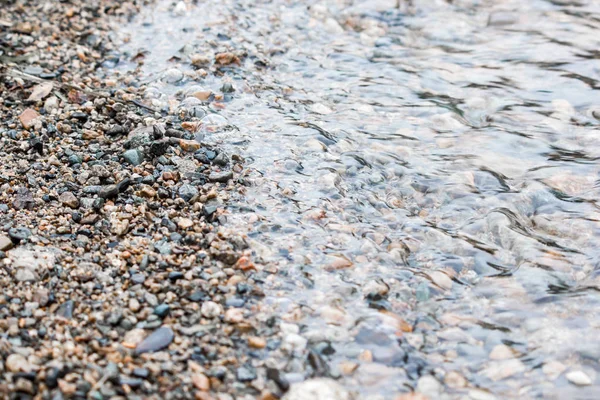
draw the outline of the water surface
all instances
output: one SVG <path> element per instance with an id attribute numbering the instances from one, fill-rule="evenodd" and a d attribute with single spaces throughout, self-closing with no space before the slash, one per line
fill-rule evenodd
<path id="1" fill-rule="evenodd" d="M 292 383 L 315 374 L 332 376 L 364 398 L 391 399 L 416 387 L 433 398 L 594 398 L 600 392 L 599 237 L 598 188 L 600 55 L 600 3 L 593 1 L 445 1 L 417 0 L 395 9 L 395 1 L 260 1 L 208 0 L 179 5 L 161 1 L 123 30 L 131 39 L 125 51 L 133 55 L 143 50 L 148 104 L 158 109 L 191 108 L 185 94 L 209 89 L 220 96 L 224 83 L 231 83 L 236 91 L 209 103 L 205 110 L 226 118 L 229 127 L 202 131 L 199 140 L 218 145 L 245 158 L 245 190 L 230 201 L 227 224 L 248 234 L 256 262 L 275 272 L 266 283 L 265 306 L 287 323 L 297 324 L 309 347 L 279 365 Z M 213 61 L 216 53 L 238 52 L 241 62 L 205 75 L 189 63 L 190 56 L 197 53 Z M 304 367 L 308 350 L 320 353 L 328 368 Z M 583 372 L 592 384 L 580 387 L 567 378 L 571 372 Z M 169 79 L 175 66 L 186 74 L 182 81 Z"/>

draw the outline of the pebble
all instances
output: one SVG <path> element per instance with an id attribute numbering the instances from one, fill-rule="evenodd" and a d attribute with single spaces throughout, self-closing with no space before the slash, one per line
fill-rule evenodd
<path id="1" fill-rule="evenodd" d="M 587 386 L 592 385 L 592 381 L 590 377 L 585 373 L 583 371 L 575 370 L 577 371 L 572 371 L 568 373 L 565 375 L 567 380 L 571 383 L 578 386 Z"/>
<path id="2" fill-rule="evenodd" d="M 27 228 L 23 227 L 19 227 L 17 228 L 13 228 L 9 229 L 8 234 L 11 240 L 15 243 L 19 243 L 22 241 L 27 240 L 31 235 L 31 231 Z"/>
<path id="3" fill-rule="evenodd" d="M 189 184 L 182 184 L 178 191 L 179 196 L 187 202 L 188 202 L 194 198 L 198 193 L 198 191 L 196 187 Z"/>
<path id="4" fill-rule="evenodd" d="M 0 251 L 5 251 L 9 250 L 14 246 L 12 241 L 8 236 L 4 235 L 0 235 Z"/>
<path id="5" fill-rule="evenodd" d="M 24 129 L 28 130 L 34 126 L 36 121 L 40 118 L 40 115 L 34 110 L 30 108 L 29 108 L 25 110 L 20 114 L 19 119 Z"/>
<path id="6" fill-rule="evenodd" d="M 161 318 L 163 318 L 167 316 L 169 314 L 170 310 L 170 306 L 166 304 L 159 304 L 154 310 L 154 314 Z"/>
<path id="7" fill-rule="evenodd" d="M 109 199 L 117 197 L 119 193 L 119 189 L 118 185 L 114 184 L 110 185 L 104 186 L 98 191 L 98 196 L 101 198 L 105 199 Z"/>
<path id="8" fill-rule="evenodd" d="M 352 397 L 349 391 L 332 379 L 328 378 L 313 378 L 302 382 L 292 384 L 288 392 L 284 395 L 283 400 L 351 400 Z"/>
<path id="9" fill-rule="evenodd" d="M 236 374 L 237 379 L 241 382 L 246 382 L 254 380 L 257 377 L 256 372 L 254 368 L 249 366 L 245 366 L 237 369 Z"/>
<path id="10" fill-rule="evenodd" d="M 503 360 L 515 357 L 511 349 L 511 348 L 503 344 L 499 344 L 494 347 L 489 356 L 490 359 L 495 360 Z"/>
<path id="11" fill-rule="evenodd" d="M 135 351 L 137 355 L 144 353 L 151 352 L 155 352 L 164 349 L 170 345 L 174 338 L 174 333 L 170 327 L 161 327 L 156 330 L 142 341 L 142 342 L 138 344 Z"/>
<path id="12" fill-rule="evenodd" d="M 221 305 L 211 301 L 207 301 L 202 304 L 201 308 L 201 312 L 204 317 L 209 318 L 215 318 L 223 314 L 223 308 Z"/>
<path id="13" fill-rule="evenodd" d="M 225 171 L 223 172 L 214 172 L 209 175 L 209 180 L 213 182 L 218 182 L 225 183 L 232 179 L 233 179 L 233 173 L 230 171 Z"/>
<path id="14" fill-rule="evenodd" d="M 177 223 L 178 227 L 182 229 L 187 229 L 193 226 L 193 222 L 191 219 L 187 218 L 180 218 Z"/>
<path id="15" fill-rule="evenodd" d="M 59 197 L 59 199 L 62 204 L 71 208 L 77 208 L 79 205 L 79 201 L 75 195 L 71 192 L 67 191 L 68 192 L 63 192 Z"/>
<path id="16" fill-rule="evenodd" d="M 140 150 L 136 149 L 130 149 L 132 150 L 128 150 L 123 153 L 123 157 L 126 162 L 134 166 L 140 165 L 144 160 L 144 156 L 142 152 Z"/>
<path id="17" fill-rule="evenodd" d="M 69 300 L 65 302 L 56 310 L 56 315 L 66 319 L 73 319 L 74 303 L 72 300 Z"/>
<path id="18" fill-rule="evenodd" d="M 144 339 L 148 335 L 144 329 L 132 329 L 126 333 L 123 341 L 123 345 L 128 348 L 132 349 L 137 347 Z"/>
<path id="19" fill-rule="evenodd" d="M 8 371 L 16 373 L 17 372 L 30 372 L 32 368 L 31 366 L 25 357 L 19 354 L 12 354 L 7 357 L 5 362 L 5 366 Z"/>
<path id="20" fill-rule="evenodd" d="M 182 71 L 176 68 L 170 68 L 163 73 L 162 78 L 163 81 L 171 84 L 176 83 L 182 80 L 184 76 Z"/>
<path id="21" fill-rule="evenodd" d="M 497 381 L 502 380 L 523 372 L 526 370 L 525 366 L 520 360 L 516 359 L 512 359 L 508 360 L 492 362 L 482 373 L 486 376 L 493 381 Z"/>
<path id="22" fill-rule="evenodd" d="M 262 349 L 266 347 L 266 341 L 264 338 L 256 337 L 253 336 L 248 338 L 248 345 L 253 348 Z"/>
<path id="23" fill-rule="evenodd" d="M 204 391 L 206 392 L 210 390 L 210 381 L 207 376 L 201 373 L 194 373 L 191 378 L 192 378 L 192 382 L 194 386 L 195 387 L 199 390 Z"/>
<path id="24" fill-rule="evenodd" d="M 567 367 L 563 364 L 557 361 L 551 361 L 547 362 L 543 365 L 542 370 L 549 378 L 553 380 L 557 378 L 559 376 L 565 371 Z"/>

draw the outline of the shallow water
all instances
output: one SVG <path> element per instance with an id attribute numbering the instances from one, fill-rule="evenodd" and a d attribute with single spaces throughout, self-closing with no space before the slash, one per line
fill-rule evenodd
<path id="1" fill-rule="evenodd" d="M 207 1 L 175 7 L 171 2 L 160 2 L 120 32 L 131 37 L 125 52 L 131 56 L 144 49 L 143 77 L 150 85 L 146 101 L 151 107 L 176 109 L 194 84 L 218 94 L 226 81 L 237 89 L 206 109 L 225 117 L 229 126 L 201 132 L 198 140 L 219 145 L 245 158 L 247 190 L 229 204 L 228 226 L 248 233 L 257 263 L 278 271 L 264 284 L 268 294 L 263 303 L 284 320 L 299 325 L 309 348 L 321 353 L 330 371 L 313 368 L 318 375 L 329 374 L 365 398 L 390 398 L 416 387 L 431 398 L 592 398 L 600 392 L 599 240 L 598 180 L 600 149 L 599 55 L 600 3 L 593 1 L 417 1 L 394 8 L 395 1 Z M 213 59 L 216 52 L 246 51 L 240 65 L 221 69 L 223 76 L 200 78 L 188 61 L 189 54 L 198 53 Z M 282 366 L 291 382 L 310 376 L 303 363 L 306 351 Z M 592 385 L 578 386 L 567 379 L 573 371 L 584 371 Z M 186 75 L 180 82 L 169 69 L 182 64 Z M 136 65 L 128 61 L 116 70 L 127 72 Z M 330 341 L 335 353 L 320 351 Z"/>

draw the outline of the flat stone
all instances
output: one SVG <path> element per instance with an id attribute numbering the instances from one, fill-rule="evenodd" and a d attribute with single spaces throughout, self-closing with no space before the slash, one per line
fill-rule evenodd
<path id="1" fill-rule="evenodd" d="M 140 354 L 149 352 L 153 352 L 164 349 L 170 345 L 174 338 L 174 333 L 170 327 L 161 327 L 156 330 L 141 342 L 136 348 L 135 353 L 139 355 Z"/>
<path id="2" fill-rule="evenodd" d="M 15 243 L 19 243 L 22 241 L 26 240 L 31 236 L 31 232 L 28 228 L 24 227 L 16 227 L 18 228 L 13 228 L 9 229 L 8 234 L 11 240 Z"/>
<path id="3" fill-rule="evenodd" d="M 24 128 L 28 130 L 29 129 L 35 125 L 35 122 L 40 116 L 36 111 L 30 108 L 24 110 L 19 117 L 19 119 Z"/>
<path id="4" fill-rule="evenodd" d="M 19 268 L 14 271 L 14 275 L 13 276 L 16 281 L 21 282 L 35 282 L 39 280 L 40 279 L 38 275 L 33 271 L 31 269 L 23 268 Z"/>
<path id="5" fill-rule="evenodd" d="M 67 319 L 72 319 L 73 315 L 74 306 L 74 302 L 71 300 L 69 300 L 65 302 L 56 310 L 56 315 Z"/>
<path id="6" fill-rule="evenodd" d="M 13 247 L 13 243 L 11 239 L 8 236 L 4 235 L 0 235 L 0 251 L 5 251 L 9 250 Z"/>
<path id="7" fill-rule="evenodd" d="M 493 362 L 483 371 L 483 375 L 486 376 L 493 381 L 499 381 L 524 372 L 526 369 L 524 364 L 519 360 L 515 359 Z"/>
<path id="8" fill-rule="evenodd" d="M 210 173 L 208 179 L 213 182 L 218 182 L 225 183 L 232 179 L 233 179 L 233 173 L 230 171 L 223 171 L 221 172 L 214 172 Z"/>

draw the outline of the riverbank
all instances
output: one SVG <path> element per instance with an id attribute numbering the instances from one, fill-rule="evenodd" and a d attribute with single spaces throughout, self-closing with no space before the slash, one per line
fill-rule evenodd
<path id="1" fill-rule="evenodd" d="M 119 51 L 124 42 L 113 32 L 139 12 L 142 2 L 87 1 L 39 3 L 10 2 L 2 5 L 0 47 L 1 98 L 0 245 L 2 294 L 0 298 L 0 354 L 2 369 L 0 391 L 2 398 L 79 398 L 210 399 L 209 390 L 242 395 L 261 392 L 249 385 L 258 375 L 247 354 L 273 349 L 276 326 L 253 305 L 262 294 L 259 282 L 262 275 L 248 255 L 244 238 L 221 227 L 227 201 L 232 192 L 243 191 L 243 183 L 237 179 L 243 160 L 216 147 L 202 146 L 194 139 L 203 109 L 158 110 L 142 101 L 144 86 L 135 72 L 120 75 L 109 72 L 119 63 L 130 62 L 132 57 Z M 198 104 L 206 93 L 195 93 Z M 165 80 L 181 78 L 170 74 Z"/>

